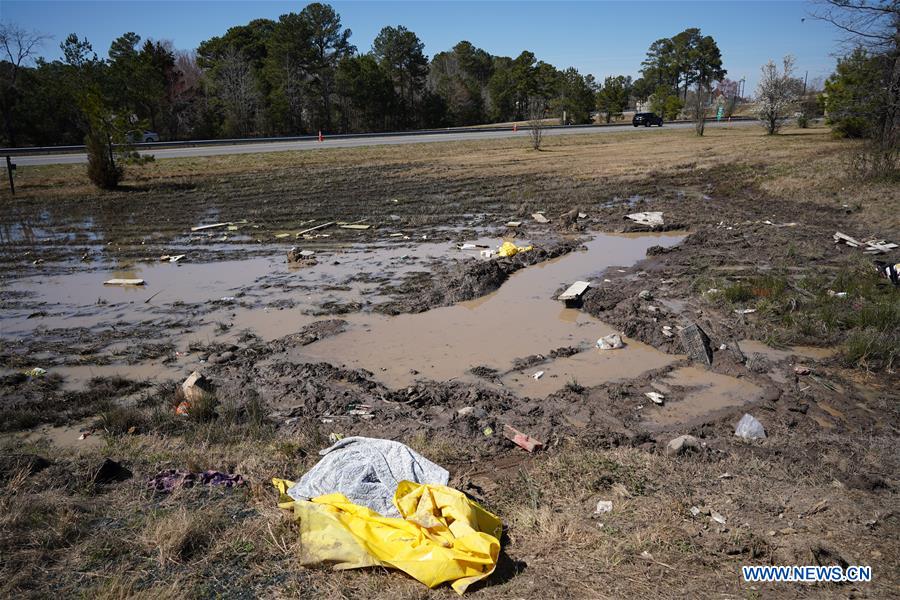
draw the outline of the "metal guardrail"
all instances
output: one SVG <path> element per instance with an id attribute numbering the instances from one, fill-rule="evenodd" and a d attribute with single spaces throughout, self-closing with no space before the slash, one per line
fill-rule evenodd
<path id="1" fill-rule="evenodd" d="M 237 138 L 202 140 L 191 140 L 141 143 L 127 144 L 129 148 L 145 150 L 205 146 L 255 144 L 287 142 L 314 141 L 318 139 L 317 135 Z M 326 139 L 357 139 L 425 135 L 436 135 L 458 133 L 480 133 L 504 131 L 515 131 L 511 125 L 502 127 L 473 127 L 362 133 L 326 134 Z M 16 148 L 0 148 L 0 156 L 20 156 L 85 152 L 85 145 L 24 147 Z M 549 125 L 544 128 L 556 130 L 618 127 L 632 126 L 632 122 L 623 122 L 597 125 L 592 124 L 574 125 Z M 731 121 L 740 121 L 753 120 L 753 117 L 732 117 Z M 693 120 L 675 120 L 667 123 L 691 123 Z M 518 129 L 527 130 L 528 126 L 524 125 Z"/>

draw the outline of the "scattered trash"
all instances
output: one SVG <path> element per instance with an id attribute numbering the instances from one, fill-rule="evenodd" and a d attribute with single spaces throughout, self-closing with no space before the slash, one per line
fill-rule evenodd
<path id="1" fill-rule="evenodd" d="M 495 251 L 490 249 L 485 249 L 487 250 L 481 250 L 479 255 L 483 258 L 489 259 L 493 257 L 495 253 Z"/>
<path id="2" fill-rule="evenodd" d="M 521 226 L 522 222 L 520 221 L 510 221 L 506 223 L 506 227 L 511 228 L 517 228 Z"/>
<path id="3" fill-rule="evenodd" d="M 692 506 L 690 509 L 690 512 L 693 517 L 695 517 L 699 516 L 701 512 L 700 508 L 696 506 Z"/>
<path id="4" fill-rule="evenodd" d="M 314 257 L 315 252 L 311 250 L 299 250 L 295 247 L 292 247 L 287 254 L 287 259 L 289 263 L 296 264 L 301 264 L 307 266 L 312 266 L 318 263 Z"/>
<path id="5" fill-rule="evenodd" d="M 742 315 L 751 314 L 756 312 L 756 309 L 748 308 L 744 308 L 746 309 L 737 309 L 733 311 L 737 314 Z"/>
<path id="6" fill-rule="evenodd" d="M 521 252 L 526 252 L 532 250 L 533 246 L 520 247 L 508 241 L 503 243 L 500 247 L 497 254 L 501 257 L 511 257 Z"/>
<path id="7" fill-rule="evenodd" d="M 487 414 L 485 410 L 480 408 L 471 406 L 467 406 L 457 410 L 457 415 L 464 417 L 468 416 L 472 416 L 479 419 L 486 417 Z"/>
<path id="8" fill-rule="evenodd" d="M 329 441 L 333 444 L 338 442 L 344 439 L 345 436 L 342 434 L 334 432 L 333 432 L 329 434 Z"/>
<path id="9" fill-rule="evenodd" d="M 164 255 L 160 257 L 160 262 L 165 262 L 176 263 L 187 256 L 185 255 Z"/>
<path id="10" fill-rule="evenodd" d="M 540 211 L 531 215 L 536 222 L 540 224 L 546 224 L 552 222 L 548 218 L 544 216 Z"/>
<path id="11" fill-rule="evenodd" d="M 207 394 L 212 393 L 212 387 L 208 380 L 198 371 L 194 371 L 182 384 L 177 393 L 184 399 L 175 408 L 176 415 L 183 416 L 188 416 L 193 403 L 200 401 Z"/>
<path id="12" fill-rule="evenodd" d="M 664 226 L 663 212 L 659 211 L 654 211 L 652 212 L 640 212 L 626 215 L 626 218 L 631 220 L 637 223 L 651 227 Z"/>
<path id="13" fill-rule="evenodd" d="M 117 462 L 106 457 L 95 473 L 92 481 L 96 484 L 105 484 L 119 482 L 129 479 L 133 476 L 132 472 Z"/>
<path id="14" fill-rule="evenodd" d="M 481 431 L 484 435 L 489 437 L 489 436 L 493 435 L 494 431 L 492 427 L 488 426 L 487 426 Z"/>
<path id="15" fill-rule="evenodd" d="M 24 372 L 25 375 L 34 378 L 42 377 L 48 373 L 46 369 L 39 367 L 35 367 L 31 369 Z"/>
<path id="16" fill-rule="evenodd" d="M 769 220 L 765 220 L 767 221 L 763 221 L 763 223 L 769 225 L 777 227 L 794 227 L 798 225 L 798 223 L 797 222 L 793 222 L 777 224 Z"/>
<path id="17" fill-rule="evenodd" d="M 694 436 L 688 435 L 682 435 L 672 440 L 667 444 L 666 453 L 671 456 L 679 455 L 689 450 L 698 450 L 700 447 L 700 443 Z"/>
<path id="18" fill-rule="evenodd" d="M 504 437 L 505 437 L 520 447 L 529 452 L 533 452 L 542 448 L 543 447 L 543 443 L 521 432 L 510 425 L 506 424 L 504 427 Z"/>
<path id="19" fill-rule="evenodd" d="M 373 226 L 369 224 L 353 223 L 349 223 L 347 224 L 339 225 L 339 227 L 344 229 L 359 230 L 368 230 Z"/>
<path id="20" fill-rule="evenodd" d="M 663 405 L 665 396 L 663 394 L 656 392 L 648 392 L 644 394 L 644 395 L 657 405 Z"/>
<path id="21" fill-rule="evenodd" d="M 607 513 L 612 511 L 613 505 L 612 501 L 608 500 L 598 500 L 594 513 L 595 515 L 599 515 Z"/>
<path id="22" fill-rule="evenodd" d="M 277 239 L 284 239 L 290 237 L 291 234 L 289 233 L 280 233 L 273 236 Z"/>
<path id="23" fill-rule="evenodd" d="M 625 347 L 620 334 L 614 333 L 601 338 L 596 343 L 597 348 L 602 350 L 619 349 Z"/>
<path id="24" fill-rule="evenodd" d="M 794 373 L 801 376 L 810 374 L 811 370 L 810 368 L 802 365 L 798 365 L 794 367 Z"/>
<path id="25" fill-rule="evenodd" d="M 719 513 L 715 511 L 711 511 L 710 516 L 713 521 L 721 525 L 726 525 L 726 518 Z"/>
<path id="26" fill-rule="evenodd" d="M 589 282 L 583 281 L 576 281 L 561 294 L 558 296 L 558 300 L 568 303 L 578 301 L 583 294 L 590 286 Z"/>
<path id="27" fill-rule="evenodd" d="M 837 245 L 842 243 L 854 248 L 863 248 L 864 253 L 869 254 L 878 254 L 890 252 L 899 246 L 894 243 L 889 243 L 884 240 L 871 240 L 863 242 L 840 232 L 836 232 L 833 236 L 834 241 Z"/>
<path id="28" fill-rule="evenodd" d="M 710 344 L 710 339 L 702 328 L 694 322 L 681 331 L 681 340 L 685 353 L 693 360 L 711 366 L 713 359 L 713 353 Z"/>
<path id="29" fill-rule="evenodd" d="M 233 302 L 237 299 L 236 298 L 232 296 L 225 296 L 227 297 L 223 297 L 219 300 L 222 302 L 229 303 Z"/>
<path id="30" fill-rule="evenodd" d="M 103 285 L 126 286 L 141 286 L 145 285 L 145 281 L 142 279 L 132 279 L 118 278 L 115 278 L 105 281 Z"/>
<path id="31" fill-rule="evenodd" d="M 642 290 L 639 294 L 639 298 L 643 300 L 647 300 L 648 301 L 653 299 L 653 294 L 648 290 Z"/>
<path id="32" fill-rule="evenodd" d="M 489 576 L 495 569 L 499 555 L 502 526 L 500 519 L 460 492 L 447 486 L 400 481 L 393 495 L 392 511 L 400 518 L 388 518 L 352 501 L 339 492 L 317 497 L 312 501 L 296 500 L 286 494 L 293 485 L 289 481 L 274 479 L 273 483 L 281 493 L 278 507 L 292 510 L 299 526 L 299 542 L 300 564 L 310 566 L 325 563 L 334 564 L 336 569 L 360 568 L 378 566 L 399 569 L 431 588 L 448 582 L 458 594 L 463 594 L 469 586 Z"/>
<path id="33" fill-rule="evenodd" d="M 457 246 L 458 250 L 473 250 L 478 248 L 480 247 L 473 243 L 464 243 Z"/>
<path id="34" fill-rule="evenodd" d="M 247 224 L 248 222 L 246 219 L 241 221 L 231 222 L 225 222 L 206 225 L 197 226 L 191 228 L 191 232 L 195 232 L 224 227 L 229 227 L 242 224 Z"/>
<path id="35" fill-rule="evenodd" d="M 844 298 L 848 296 L 848 292 L 838 292 L 828 289 L 827 293 L 829 297 Z"/>
<path id="36" fill-rule="evenodd" d="M 578 220 L 579 219 L 584 219 L 588 217 L 587 213 L 581 212 L 580 211 L 577 215 Z"/>
<path id="37" fill-rule="evenodd" d="M 209 470 L 202 472 L 194 472 L 180 471 L 173 469 L 166 469 L 148 480 L 148 487 L 158 492 L 169 493 L 179 488 L 189 488 L 195 485 L 223 486 L 228 488 L 246 485 L 246 481 L 240 474 L 228 474 L 213 470 Z"/>
<path id="38" fill-rule="evenodd" d="M 295 237 L 300 237 L 308 233 L 331 226 L 335 225 L 335 222 L 328 222 L 309 228 L 305 229 L 297 233 Z"/>
<path id="39" fill-rule="evenodd" d="M 672 330 L 672 326 L 663 326 L 662 329 L 662 333 L 665 337 L 669 337 L 670 338 L 674 336 L 674 334 Z"/>
<path id="40" fill-rule="evenodd" d="M 542 378 L 544 374 L 544 371 L 539 371 L 535 373 L 532 376 L 533 379 L 538 380 Z"/>
<path id="41" fill-rule="evenodd" d="M 389 234 L 389 237 L 402 237 L 405 235 L 401 232 L 397 232 Z"/>
<path id="42" fill-rule="evenodd" d="M 879 275 L 886 278 L 895 285 L 900 285 L 900 262 L 892 265 L 877 260 L 875 264 Z"/>
<path id="43" fill-rule="evenodd" d="M 736 428 L 735 435 L 743 439 L 761 439 L 767 437 L 763 426 L 759 421 L 749 414 L 745 414 L 740 420 Z"/>
<path id="44" fill-rule="evenodd" d="M 400 517 L 400 512 L 392 503 L 393 496 L 399 482 L 404 480 L 422 484 L 446 485 L 449 480 L 449 473 L 443 468 L 431 462 L 402 443 L 389 440 L 351 436 L 343 439 L 318 453 L 324 457 L 295 484 L 286 493 L 296 500 L 305 500 L 328 494 L 340 493 L 354 503 L 362 505 L 386 517 Z"/>

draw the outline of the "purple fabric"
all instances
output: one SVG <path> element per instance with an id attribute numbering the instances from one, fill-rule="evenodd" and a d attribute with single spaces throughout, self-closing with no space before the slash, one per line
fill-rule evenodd
<path id="1" fill-rule="evenodd" d="M 237 474 L 227 474 L 212 470 L 196 473 L 169 469 L 160 472 L 148 481 L 148 485 L 156 491 L 167 493 L 182 487 L 187 488 L 192 487 L 196 484 L 203 485 L 234 487 L 247 484 L 242 476 Z"/>

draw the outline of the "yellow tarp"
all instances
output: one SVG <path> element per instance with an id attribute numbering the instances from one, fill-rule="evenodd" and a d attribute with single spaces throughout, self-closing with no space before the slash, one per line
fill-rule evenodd
<path id="1" fill-rule="evenodd" d="M 293 510 L 300 529 L 301 562 L 306 565 L 332 563 L 335 569 L 346 569 L 380 565 L 400 569 L 431 588 L 449 581 L 457 594 L 463 594 L 468 586 L 490 575 L 497 565 L 502 527 L 500 519 L 455 489 L 446 486 L 421 484 L 405 481 L 399 482 L 393 501 L 403 518 L 386 518 L 365 507 L 351 503 L 346 497 L 338 493 L 318 497 L 309 502 L 292 500 L 285 492 L 294 483 L 274 478 L 273 483 L 281 493 L 279 507 Z"/>
<path id="2" fill-rule="evenodd" d="M 518 247 L 514 244 L 508 241 L 503 243 L 500 247 L 497 254 L 501 257 L 509 257 L 513 256 L 518 253 L 522 252 L 526 252 L 532 250 L 533 246 Z"/>

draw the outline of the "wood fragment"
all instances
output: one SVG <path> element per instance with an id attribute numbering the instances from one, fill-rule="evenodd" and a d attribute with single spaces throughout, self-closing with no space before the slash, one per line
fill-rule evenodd
<path id="1" fill-rule="evenodd" d="M 142 279 L 132 279 L 118 278 L 114 278 L 104 282 L 104 285 L 127 286 L 141 286 L 145 285 L 145 281 Z"/>
<path id="2" fill-rule="evenodd" d="M 301 231 L 296 234 L 296 237 L 299 237 L 307 233 L 331 226 L 335 224 L 335 222 L 327 222 Z"/>
<path id="3" fill-rule="evenodd" d="M 558 296 L 558 300 L 563 301 L 568 301 L 578 299 L 590 286 L 589 282 L 583 281 L 577 281 L 570 286 L 563 293 Z"/>
<path id="4" fill-rule="evenodd" d="M 541 224 L 545 224 L 550 223 L 550 219 L 549 219 L 539 212 L 535 213 L 534 212 L 531 216 L 537 223 Z"/>

